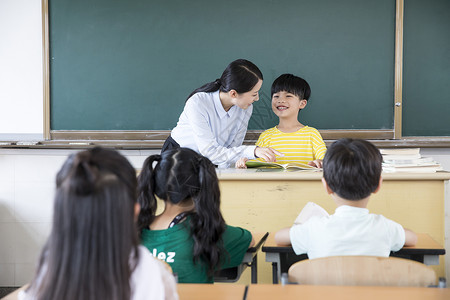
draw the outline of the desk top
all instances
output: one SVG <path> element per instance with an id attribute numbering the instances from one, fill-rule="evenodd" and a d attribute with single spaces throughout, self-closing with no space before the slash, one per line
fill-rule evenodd
<path id="1" fill-rule="evenodd" d="M 237 284 L 178 284 L 177 288 L 180 300 L 211 300 L 209 299 L 224 300 L 228 299 L 232 300 L 236 299 L 240 300 L 243 299 L 244 294 L 245 290 L 245 286 Z M 27 285 L 26 285 L 8 295 L 1 300 L 17 300 L 18 294 L 20 290 L 26 289 Z"/>
<path id="2" fill-rule="evenodd" d="M 213 299 L 218 300 L 227 300 L 225 299 L 234 300 L 239 300 L 243 299 L 245 290 L 245 285 L 235 284 L 178 284 L 177 287 L 180 300 L 209 300 Z"/>
<path id="3" fill-rule="evenodd" d="M 415 252 L 422 252 L 423 250 L 427 250 L 427 253 L 431 251 L 434 253 L 428 253 L 431 254 L 441 255 L 445 254 L 445 250 L 442 245 L 441 245 L 431 238 L 428 234 L 424 233 L 417 233 L 418 241 L 416 245 L 412 247 L 404 247 L 398 251 L 407 254 L 415 254 Z M 289 252 L 293 252 L 292 246 L 283 246 L 277 245 L 274 239 L 274 234 L 269 234 L 262 248 L 262 252 L 277 252 L 282 253 Z"/>
<path id="4" fill-rule="evenodd" d="M 442 288 L 396 287 L 372 287 L 350 286 L 323 286 L 301 285 L 285 285 L 260 284 L 249 286 L 246 300 L 284 299 L 288 300 L 293 299 L 299 299 L 299 294 L 304 300 L 313 299 L 358 300 L 362 299 L 369 300 L 396 300 L 400 299 L 417 300 L 438 300 L 450 299 L 450 289 Z M 208 300 L 212 299 L 219 300 L 242 300 L 245 292 L 245 286 L 238 284 L 178 284 L 177 288 L 180 300 Z M 18 290 L 2 299 L 9 300 L 13 300 L 17 299 Z"/>
<path id="5" fill-rule="evenodd" d="M 247 296 L 247 300 L 284 299 L 289 300 L 300 299 L 331 299 L 338 300 L 342 299 L 349 300 L 358 300 L 362 299 L 369 300 L 396 300 L 400 299 L 417 300 L 421 300 L 425 299 L 430 300 L 438 300 L 450 299 L 450 289 L 444 288 L 430 288 L 408 287 L 399 287 L 345 286 L 323 286 L 301 285 L 275 285 L 259 284 L 257 285 L 250 285 Z"/>
<path id="6" fill-rule="evenodd" d="M 432 254 L 445 255 L 445 250 L 443 246 L 436 242 L 432 237 L 425 233 L 417 233 L 418 239 L 417 243 L 415 246 L 409 247 L 404 247 L 398 252 L 402 251 L 400 252 L 411 254 L 415 254 L 415 252 L 420 252 L 424 250 L 428 251 L 432 250 L 437 253 L 429 253 Z"/>
<path id="7" fill-rule="evenodd" d="M 266 240 L 269 235 L 269 233 L 267 232 L 252 232 L 252 235 L 255 242 L 254 246 L 251 247 L 246 251 L 251 253 L 256 252 L 259 250 Z"/>
<path id="8" fill-rule="evenodd" d="M 295 180 L 313 181 L 322 179 L 322 171 L 309 170 L 291 171 L 287 171 L 279 169 L 237 169 L 231 168 L 229 169 L 216 169 L 219 180 L 223 181 L 226 180 L 282 180 L 286 181 Z M 441 171 L 434 173 L 382 173 L 383 180 L 387 181 L 404 180 L 450 180 L 450 172 Z"/>

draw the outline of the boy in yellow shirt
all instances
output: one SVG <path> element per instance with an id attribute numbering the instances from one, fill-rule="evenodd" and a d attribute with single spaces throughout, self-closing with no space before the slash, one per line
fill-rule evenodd
<path id="1" fill-rule="evenodd" d="M 310 127 L 299 122 L 298 117 L 300 111 L 306 106 L 311 93 L 309 85 L 304 79 L 290 74 L 283 74 L 274 81 L 271 88 L 272 106 L 272 110 L 279 118 L 279 124 L 275 127 L 268 129 L 261 134 L 256 144 L 259 147 L 270 147 L 284 154 L 284 156 L 276 156 L 276 162 L 281 164 L 292 163 L 306 164 L 320 168 L 326 151 L 326 146 L 320 134 L 317 129 Z M 236 163 L 236 168 L 246 168 L 246 158 L 241 158 Z"/>

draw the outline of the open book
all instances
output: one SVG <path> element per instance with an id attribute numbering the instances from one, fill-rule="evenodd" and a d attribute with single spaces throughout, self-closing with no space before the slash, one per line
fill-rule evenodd
<path id="1" fill-rule="evenodd" d="M 328 212 L 323 208 L 315 203 L 311 202 L 308 202 L 301 211 L 297 217 L 294 222 L 294 224 L 301 224 L 305 223 L 308 219 L 314 216 L 322 217 L 323 216 L 329 216 Z"/>
<path id="2" fill-rule="evenodd" d="M 321 170 L 320 168 L 314 167 L 306 164 L 296 163 L 290 163 L 284 164 L 273 162 L 253 161 L 247 161 L 245 165 L 249 168 L 277 168 L 289 170 L 287 169 L 308 170 Z"/>

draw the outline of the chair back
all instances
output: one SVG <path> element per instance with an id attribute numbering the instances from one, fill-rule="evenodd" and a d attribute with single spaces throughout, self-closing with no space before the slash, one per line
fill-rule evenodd
<path id="1" fill-rule="evenodd" d="M 401 258 L 393 257 L 357 256 L 334 256 L 300 261 L 292 265 L 289 270 L 289 281 L 302 284 L 321 285 L 342 285 L 365 286 L 418 286 L 425 287 L 436 284 L 436 275 L 433 269 L 421 263 L 414 261 Z"/>

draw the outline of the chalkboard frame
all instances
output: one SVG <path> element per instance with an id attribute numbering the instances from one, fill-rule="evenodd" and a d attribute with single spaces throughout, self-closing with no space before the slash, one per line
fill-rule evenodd
<path id="1" fill-rule="evenodd" d="M 50 122 L 50 74 L 49 25 L 49 19 L 48 0 L 42 0 L 43 26 L 43 48 L 44 82 L 44 138 L 48 141 L 68 140 L 105 141 L 128 141 L 134 143 L 137 141 L 148 141 L 142 145 L 159 148 L 170 132 L 166 130 L 125 131 L 99 130 L 73 130 L 68 131 L 62 130 L 52 130 Z M 393 129 L 367 130 L 319 130 L 325 140 L 334 140 L 343 137 L 348 137 L 369 139 L 376 140 L 402 140 L 402 80 L 403 58 L 403 12 L 404 0 L 396 0 L 395 42 L 394 81 L 394 124 Z M 254 130 L 248 132 L 246 138 L 247 143 L 252 143 L 263 130 Z M 447 137 L 432 137 L 444 143 L 450 141 Z M 409 137 L 410 140 L 418 140 L 413 137 Z"/>

